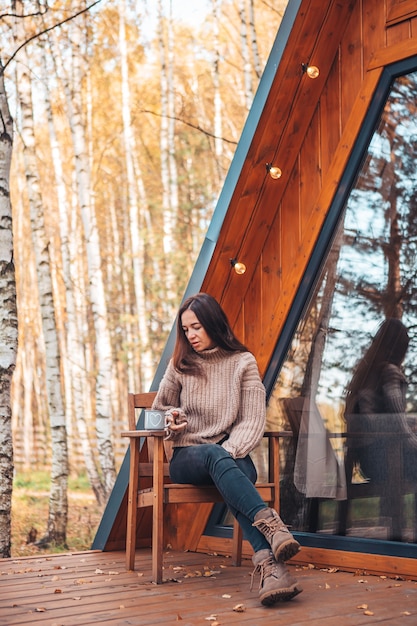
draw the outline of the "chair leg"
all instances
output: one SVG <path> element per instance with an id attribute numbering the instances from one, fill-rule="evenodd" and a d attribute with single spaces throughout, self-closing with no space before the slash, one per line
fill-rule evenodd
<path id="1" fill-rule="evenodd" d="M 235 566 L 240 566 L 242 558 L 242 547 L 243 537 L 242 528 L 238 522 L 234 517 L 233 526 L 232 551 L 232 564 Z"/>
<path id="2" fill-rule="evenodd" d="M 154 444 L 153 473 L 153 493 L 154 497 L 153 510 L 152 547 L 152 579 L 157 584 L 162 583 L 163 579 L 163 478 L 164 480 L 163 472 L 164 450 L 162 437 L 154 437 Z"/>
<path id="3" fill-rule="evenodd" d="M 135 562 L 136 540 L 137 510 L 138 475 L 136 469 L 138 464 L 139 450 L 139 439 L 133 439 L 130 444 L 130 456 L 129 479 L 128 493 L 127 516 L 126 541 L 126 566 L 127 570 L 134 570 Z"/>

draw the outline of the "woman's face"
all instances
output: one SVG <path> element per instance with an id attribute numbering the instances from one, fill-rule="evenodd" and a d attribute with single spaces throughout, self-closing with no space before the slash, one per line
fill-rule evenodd
<path id="1" fill-rule="evenodd" d="M 208 349 L 213 348 L 215 344 L 209 336 L 193 311 L 188 309 L 181 315 L 181 324 L 186 337 L 193 349 L 197 352 L 201 352 Z"/>

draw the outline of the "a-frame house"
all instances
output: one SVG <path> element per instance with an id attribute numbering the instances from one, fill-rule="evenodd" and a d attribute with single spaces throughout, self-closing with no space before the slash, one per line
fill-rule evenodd
<path id="1" fill-rule="evenodd" d="M 417 0 L 290 0 L 185 295 L 206 290 L 220 301 L 238 335 L 256 356 L 267 391 L 269 422 L 285 419 L 279 397 L 314 392 L 316 405 L 321 405 L 323 432 L 340 443 L 331 446 L 343 467 L 343 388 L 372 331 L 400 300 L 405 319 L 413 321 L 413 287 L 417 279 L 405 251 L 415 250 L 412 227 L 417 181 L 413 164 L 416 154 L 415 131 L 407 124 L 417 113 Z M 338 532 L 339 501 L 330 493 L 300 487 L 281 503 L 284 520 L 289 499 L 299 507 L 294 528 L 303 546 L 300 559 L 322 565 L 411 574 L 415 569 L 417 547 L 406 529 L 416 523 L 411 494 L 405 498 L 408 515 L 403 537 L 392 540 L 372 502 L 358 525 L 345 533 Z M 221 552 L 228 541 L 227 524 L 213 520 L 212 505 L 188 505 L 167 511 L 171 521 L 166 542 L 178 548 Z M 125 459 L 92 547 L 105 550 L 124 548 L 128 467 Z M 172 350 L 174 337 L 171 333 L 152 387 L 156 390 Z M 231 258 L 245 263 L 247 272 L 238 276 L 232 267 Z M 150 520 L 146 516 L 141 520 L 140 536 L 145 538 Z M 304 362 L 297 352 L 297 345 L 307 347 Z M 389 254 L 391 247 L 398 252 L 396 265 Z M 323 376 L 328 381 L 329 397 L 325 398 Z M 408 284 L 400 299 L 398 285 Z M 395 274 L 397 283 L 393 288 L 388 279 Z M 279 168 L 279 178 L 273 178 L 274 168 Z M 397 223 L 395 243 L 392 229 Z M 293 371 L 302 370 L 299 380 Z M 376 249 L 385 235 L 385 244 Z"/>

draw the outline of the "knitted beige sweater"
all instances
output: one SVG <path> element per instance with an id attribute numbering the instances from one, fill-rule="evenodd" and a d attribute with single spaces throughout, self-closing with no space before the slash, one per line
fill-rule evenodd
<path id="1" fill-rule="evenodd" d="M 179 410 L 180 418 L 188 420 L 186 430 L 170 434 L 174 447 L 218 442 L 227 437 L 222 446 L 235 458 L 243 458 L 258 445 L 264 433 L 266 408 L 265 397 L 265 389 L 261 381 L 256 360 L 250 352 L 229 352 L 217 347 L 200 353 L 196 353 L 196 359 L 200 359 L 204 376 L 198 376 L 180 373 L 175 370 L 171 360 L 160 384 L 158 393 L 153 404 L 153 409 L 165 411 Z"/>

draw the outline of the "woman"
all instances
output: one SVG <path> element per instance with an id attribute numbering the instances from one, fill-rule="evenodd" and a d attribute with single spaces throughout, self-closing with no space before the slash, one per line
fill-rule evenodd
<path id="1" fill-rule="evenodd" d="M 173 354 L 153 404 L 153 409 L 165 411 L 168 438 L 173 441 L 173 454 L 170 464 L 170 476 L 174 482 L 200 485 L 215 484 L 229 508 L 238 521 L 254 550 L 253 563 L 261 575 L 260 594 L 261 604 L 270 605 L 281 600 L 288 600 L 301 592 L 301 588 L 289 572 L 284 562 L 297 553 L 300 547 L 280 518 L 276 511 L 266 506 L 253 484 L 256 480 L 256 470 L 249 454 L 260 442 L 265 429 L 265 392 L 254 357 L 235 336 L 219 303 L 211 295 L 200 293 L 184 301 L 178 313 L 176 342 Z"/>
<path id="2" fill-rule="evenodd" d="M 409 427 L 405 416 L 407 383 L 402 367 L 409 342 L 409 336 L 403 323 L 397 318 L 383 321 L 370 346 L 358 365 L 348 389 L 345 414 L 348 433 L 355 434 L 348 441 L 348 445 L 355 449 L 355 460 L 359 463 L 362 473 L 374 482 L 384 482 L 387 478 L 387 457 L 392 448 L 390 438 L 377 436 L 381 433 L 397 433 L 403 436 L 402 452 L 403 468 L 403 478 L 417 480 L 417 437 Z"/>

